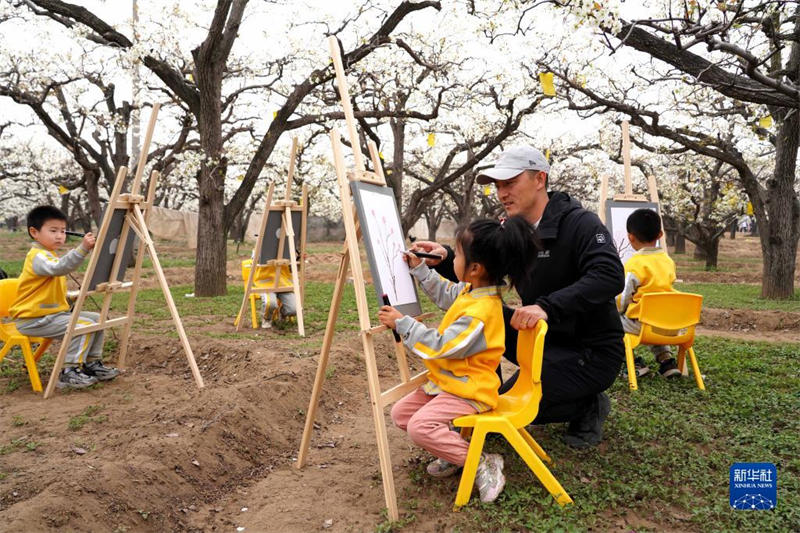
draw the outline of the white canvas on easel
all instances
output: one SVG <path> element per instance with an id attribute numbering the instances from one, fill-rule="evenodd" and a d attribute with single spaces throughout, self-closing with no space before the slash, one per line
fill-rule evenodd
<path id="1" fill-rule="evenodd" d="M 361 265 L 359 244 L 364 226 L 360 224 L 356 213 L 350 185 L 357 182 L 384 187 L 386 185 L 376 145 L 370 141 L 368 145 L 374 172 L 366 171 L 360 146 L 338 43 L 332 35 L 329 39 L 330 50 L 353 153 L 355 170 L 347 172 L 339 133 L 334 127 L 330 134 L 343 212 L 346 240 L 335 284 L 317 370 L 308 409 L 296 466 L 301 469 L 306 462 L 317 409 L 324 382 L 336 321 L 347 281 L 347 273 L 351 266 L 367 377 L 367 381 L 381 469 L 381 477 L 389 520 L 399 519 L 384 411 L 385 408 L 415 389 L 427 379 L 427 370 L 411 377 L 404 347 L 401 343 L 395 343 L 395 347 L 401 382 L 388 390 L 382 391 L 378 373 L 374 343 L 374 335 L 388 330 L 384 325 L 372 327 L 363 271 Z M 409 294 L 403 293 L 403 297 L 410 298 Z M 374 244 L 365 242 L 368 248 Z"/>
<path id="2" fill-rule="evenodd" d="M 65 333 L 44 396 L 45 400 L 52 395 L 65 361 L 67 348 L 75 336 L 123 325 L 117 367 L 125 368 L 130 334 L 135 312 L 135 304 L 141 278 L 142 265 L 145 249 L 149 253 L 154 269 L 197 386 L 202 389 L 204 384 L 175 305 L 147 227 L 147 219 L 154 200 L 159 173 L 155 171 L 151 174 L 146 197 L 138 195 L 160 104 L 154 104 L 130 193 L 122 194 L 121 190 L 127 174 L 127 167 L 121 167 L 117 175 L 86 271 Z M 90 325 L 78 325 L 78 318 L 87 298 L 96 292 L 104 295 L 98 322 Z M 123 281 L 123 262 L 131 251 L 130 231 L 142 242 L 137 253 L 132 282 Z M 112 319 L 108 318 L 113 292 L 130 292 L 126 315 Z M 113 222 L 115 223 L 114 234 L 108 234 Z M 122 224 L 117 230 L 116 225 L 121 219 Z M 108 255 L 113 253 L 113 260 Z"/>
<path id="3" fill-rule="evenodd" d="M 295 296 L 298 331 L 300 336 L 305 337 L 303 308 L 304 302 L 305 270 L 305 252 L 306 248 L 308 199 L 307 186 L 303 184 L 300 204 L 291 200 L 291 187 L 294 177 L 296 156 L 298 148 L 298 139 L 293 137 L 285 196 L 283 201 L 272 203 L 274 184 L 269 185 L 264 209 L 254 250 L 251 268 L 244 289 L 243 299 L 235 321 L 236 330 L 240 331 L 243 320 L 244 312 L 252 295 L 272 294 L 292 292 Z M 259 268 L 274 268 L 273 283 L 257 283 L 256 276 Z M 280 283 L 282 269 L 288 267 L 293 281 L 289 287 Z M 271 222 L 279 216 L 279 221 Z M 298 221 L 299 227 L 294 227 Z"/>
<path id="4" fill-rule="evenodd" d="M 630 245 L 627 235 L 626 222 L 631 213 L 637 209 L 644 208 L 652 209 L 661 214 L 660 203 L 655 178 L 651 175 L 647 177 L 648 181 L 649 199 L 643 195 L 633 193 L 631 175 L 629 125 L 627 121 L 622 121 L 622 149 L 624 168 L 624 193 L 615 195 L 612 201 L 608 199 L 608 177 L 604 175 L 601 180 L 601 186 L 598 211 L 598 215 L 611 234 L 623 265 L 634 252 Z M 659 242 L 660 247 L 668 251 L 662 223 L 662 236 Z"/>

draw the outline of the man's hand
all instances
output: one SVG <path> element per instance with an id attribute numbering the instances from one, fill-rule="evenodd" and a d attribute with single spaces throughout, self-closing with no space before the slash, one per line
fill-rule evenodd
<path id="1" fill-rule="evenodd" d="M 446 249 L 438 243 L 431 241 L 415 241 L 410 249 L 413 250 L 417 250 L 438 255 L 440 255 L 442 259 L 424 259 L 425 263 L 429 266 L 435 266 L 441 263 L 442 260 L 446 259 L 448 254 Z"/>
<path id="2" fill-rule="evenodd" d="M 548 315 L 539 305 L 530 305 L 528 306 L 524 306 L 516 309 L 511 319 L 510 324 L 512 327 L 518 330 L 533 329 L 538 321 L 539 319 L 546 321 L 548 320 Z"/>
<path id="3" fill-rule="evenodd" d="M 378 316 L 379 320 L 383 325 L 388 327 L 392 329 L 396 329 L 396 320 L 402 318 L 404 315 L 391 306 L 382 306 L 379 311 Z"/>
<path id="4" fill-rule="evenodd" d="M 91 232 L 84 234 L 81 246 L 85 251 L 90 251 L 94 248 L 96 239 Z"/>

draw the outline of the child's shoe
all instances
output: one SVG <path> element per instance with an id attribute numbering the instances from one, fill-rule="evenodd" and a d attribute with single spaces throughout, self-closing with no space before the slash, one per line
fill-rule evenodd
<path id="1" fill-rule="evenodd" d="M 635 372 L 637 377 L 641 377 L 648 374 L 650 369 L 645 363 L 642 357 L 635 357 L 634 360 Z M 627 378 L 627 366 L 624 364 L 622 374 L 624 378 Z"/>
<path id="2" fill-rule="evenodd" d="M 105 366 L 99 359 L 85 363 L 83 366 L 83 372 L 88 375 L 94 377 L 99 381 L 108 381 L 113 379 L 119 375 L 119 370 L 115 368 Z"/>
<path id="3" fill-rule="evenodd" d="M 426 470 L 429 475 L 435 478 L 445 478 L 454 475 L 461 467 L 458 465 L 453 464 L 443 459 L 438 458 L 428 464 Z"/>
<path id="4" fill-rule="evenodd" d="M 677 366 L 676 360 L 674 358 L 670 358 L 659 363 L 659 372 L 661 376 L 665 378 L 669 378 L 680 377 L 681 373 Z"/>
<path id="5" fill-rule="evenodd" d="M 504 465 L 502 456 L 495 454 L 487 454 L 482 456 L 476 474 L 476 484 L 479 490 L 480 496 L 480 500 L 485 503 L 493 502 L 503 490 L 505 483 L 505 477 L 502 470 Z"/>
<path id="6" fill-rule="evenodd" d="M 62 369 L 56 384 L 57 388 L 65 388 L 82 389 L 98 383 L 98 379 L 83 372 L 81 368 L 76 366 Z"/>

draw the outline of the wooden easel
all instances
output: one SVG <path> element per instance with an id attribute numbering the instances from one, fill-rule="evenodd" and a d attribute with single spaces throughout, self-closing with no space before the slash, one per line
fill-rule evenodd
<path id="1" fill-rule="evenodd" d="M 243 314 L 253 294 L 293 292 L 296 300 L 298 332 L 301 337 L 305 337 L 303 311 L 303 304 L 305 281 L 305 263 L 307 216 L 307 186 L 303 184 L 300 204 L 291 200 L 291 187 L 294 177 L 298 138 L 293 137 L 286 190 L 284 200 L 272 203 L 274 184 L 269 184 L 264 210 L 259 228 L 252 264 L 245 287 L 242 303 L 235 322 L 237 332 L 241 327 Z M 269 214 L 276 211 L 281 213 L 281 224 L 276 259 L 268 261 L 264 264 L 258 264 L 262 252 Z M 270 286 L 255 286 L 255 276 L 257 267 L 274 267 L 274 283 Z M 292 212 L 301 212 L 300 261 L 299 268 L 295 243 L 295 230 L 292 219 Z M 279 287 L 282 268 L 288 265 L 292 276 L 292 287 Z M 289 259 L 284 259 L 284 241 L 288 241 Z"/>
<path id="2" fill-rule="evenodd" d="M 154 199 L 155 188 L 160 175 L 156 170 L 151 174 L 146 197 L 139 195 L 147 155 L 160 105 L 154 104 L 130 193 L 120 194 L 127 174 L 127 167 L 119 169 L 97 237 L 95 246 L 85 273 L 77 299 L 44 395 L 45 400 L 52 395 L 65 360 L 68 347 L 72 339 L 76 336 L 117 326 L 123 326 L 117 367 L 125 368 L 128 343 L 135 310 L 136 297 L 139 289 L 144 251 L 148 250 L 157 277 L 198 388 L 202 388 L 204 384 L 176 308 L 147 227 L 147 221 Z M 99 283 L 93 290 L 89 290 L 109 228 L 116 209 L 127 209 L 119 238 L 118 251 L 115 256 L 107 282 Z M 127 242 L 129 231 L 133 231 L 141 241 L 136 257 L 132 282 L 122 282 L 117 280 L 123 256 L 122 250 Z M 98 323 L 87 326 L 78 325 L 79 316 L 87 297 L 95 293 L 104 295 Z M 129 291 L 129 299 L 126 315 L 112 319 L 108 318 L 113 293 Z"/>
<path id="3" fill-rule="evenodd" d="M 388 329 L 384 326 L 372 327 L 359 250 L 360 230 L 351 195 L 348 179 L 386 186 L 376 145 L 372 141 L 368 145 L 374 172 L 366 170 L 360 146 L 338 43 L 334 36 L 329 37 L 330 51 L 336 73 L 337 82 L 346 120 L 349 137 L 353 151 L 355 170 L 347 173 L 340 137 L 336 127 L 330 132 L 338 183 L 341 197 L 346 239 L 336 280 L 318 365 L 296 466 L 301 469 L 306 462 L 315 416 L 321 393 L 343 291 L 346 284 L 348 268 L 352 270 L 368 386 L 381 468 L 381 474 L 388 515 L 391 520 L 399 519 L 384 413 L 384 408 L 418 387 L 424 382 L 427 376 L 427 370 L 411 378 L 404 346 L 400 343 L 395 343 L 401 383 L 382 393 L 377 367 L 373 336 Z M 419 320 L 428 315 L 420 315 Z"/>
<path id="4" fill-rule="evenodd" d="M 612 200 L 619 202 L 647 202 L 648 198 L 641 194 L 634 194 L 632 189 L 631 172 L 630 140 L 629 135 L 629 125 L 628 121 L 623 121 L 621 126 L 622 128 L 622 151 L 624 167 L 624 193 L 615 195 Z M 608 175 L 603 175 L 601 179 L 601 185 L 598 214 L 602 222 L 606 224 L 606 205 L 608 198 Z M 661 212 L 660 202 L 655 178 L 652 174 L 647 176 L 648 183 L 649 201 L 658 205 Z M 668 252 L 665 233 L 663 229 L 663 221 L 662 224 L 662 236 L 660 240 L 660 244 L 662 249 Z"/>

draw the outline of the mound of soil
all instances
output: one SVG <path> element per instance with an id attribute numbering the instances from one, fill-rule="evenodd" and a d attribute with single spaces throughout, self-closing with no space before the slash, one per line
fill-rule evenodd
<path id="1" fill-rule="evenodd" d="M 245 527 L 250 531 L 305 531 L 323 527 L 323 516 L 333 521 L 330 530 L 371 529 L 382 520 L 383 496 L 360 342 L 356 334 L 347 334 L 333 348 L 307 466 L 298 472 L 294 465 L 317 364 L 316 352 L 302 339 L 282 339 L 280 333 L 269 332 L 264 340 L 192 338 L 192 346 L 207 387 L 196 389 L 183 353 L 175 339 L 133 336 L 130 351 L 131 368 L 115 381 L 84 392 L 58 393 L 48 402 L 30 391 L 27 382 L 5 397 L 0 416 L 3 435 L 0 448 L 0 520 L 8 531 L 211 531 Z M 398 467 L 411 453 L 410 441 L 391 428 L 393 461 Z M 397 379 L 395 362 L 383 356 L 379 368 L 385 387 Z M 394 353 L 389 340 L 378 340 L 379 353 Z M 407 480 L 404 476 L 397 476 L 398 491 Z"/>
<path id="2" fill-rule="evenodd" d="M 754 340 L 762 340 L 796 342 L 800 341 L 800 313 L 780 311 L 763 311 L 744 309 L 722 309 L 704 308 L 702 312 L 701 323 L 702 328 L 701 333 L 722 334 L 733 332 L 740 338 L 744 335 Z"/>

